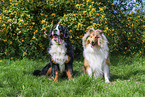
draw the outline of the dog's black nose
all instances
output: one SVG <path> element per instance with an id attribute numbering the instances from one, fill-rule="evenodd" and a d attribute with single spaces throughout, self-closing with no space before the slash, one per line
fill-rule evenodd
<path id="1" fill-rule="evenodd" d="M 91 43 L 94 47 L 95 43 L 93 40 Z"/>

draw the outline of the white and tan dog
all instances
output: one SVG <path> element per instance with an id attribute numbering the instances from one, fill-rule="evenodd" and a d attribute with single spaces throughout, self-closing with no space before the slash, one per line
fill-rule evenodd
<path id="1" fill-rule="evenodd" d="M 101 30 L 97 29 L 96 31 L 94 28 L 90 28 L 84 36 L 82 40 L 83 40 L 83 44 L 84 52 L 83 50 L 84 58 L 84 64 L 85 72 L 87 72 L 90 77 L 92 77 L 96 78 L 100 77 L 102 78 L 104 73 L 105 81 L 107 83 L 111 82 L 109 80 L 109 67 L 110 63 L 109 54 L 109 49 L 107 43 L 108 45 L 108 41 L 104 34 L 103 34 Z"/>

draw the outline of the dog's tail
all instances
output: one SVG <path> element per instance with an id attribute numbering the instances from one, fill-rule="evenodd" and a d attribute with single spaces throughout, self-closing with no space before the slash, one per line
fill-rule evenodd
<path id="1" fill-rule="evenodd" d="M 51 74 L 52 71 L 52 64 L 50 62 L 41 71 L 40 70 L 34 70 L 33 75 L 37 76 L 46 75 L 47 74 L 48 77 L 48 74 Z M 50 70 L 49 73 L 48 73 L 48 70 Z M 48 74 L 47 74 L 48 73 Z"/>
<path id="2" fill-rule="evenodd" d="M 34 70 L 33 75 L 38 76 L 42 75 L 39 73 L 42 71 L 38 70 Z"/>

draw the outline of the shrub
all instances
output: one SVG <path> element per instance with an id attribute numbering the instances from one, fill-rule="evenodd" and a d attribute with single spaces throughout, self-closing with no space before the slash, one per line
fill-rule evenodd
<path id="1" fill-rule="evenodd" d="M 71 0 L 72 1 L 66 0 L 58 0 L 54 2 L 53 0 L 37 0 L 33 1 L 29 0 L 20 0 L 16 2 L 13 0 L 4 0 L 0 1 L 2 9 L 0 9 L 0 35 L 1 52 L 0 50 L 1 57 L 11 58 L 24 57 L 24 56 L 31 57 L 42 57 L 48 55 L 47 51 L 49 44 L 48 35 L 49 31 L 53 24 L 59 23 L 64 25 L 69 29 L 71 33 L 70 37 L 75 51 L 75 56 L 82 55 L 83 48 L 82 47 L 82 38 L 84 34 L 89 27 L 93 27 L 96 29 L 100 29 L 104 32 L 110 42 L 109 46 L 111 54 L 115 52 L 120 52 L 124 54 L 130 54 L 130 53 L 134 54 L 137 52 L 143 53 L 143 46 L 145 43 L 145 35 L 143 34 L 144 28 L 143 24 L 145 20 L 144 14 L 140 10 L 136 13 L 127 13 L 125 14 L 121 12 L 120 7 L 114 4 L 108 0 L 107 2 L 91 0 L 84 1 L 84 0 L 77 1 Z"/>

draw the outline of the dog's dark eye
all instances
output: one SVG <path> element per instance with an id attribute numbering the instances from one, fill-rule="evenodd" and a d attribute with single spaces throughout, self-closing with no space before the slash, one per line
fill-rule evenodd
<path id="1" fill-rule="evenodd" d="M 99 38 L 97 35 L 95 38 Z"/>
<path id="2" fill-rule="evenodd" d="M 88 40 L 87 42 L 89 45 L 90 41 L 90 40 Z"/>
<path id="3" fill-rule="evenodd" d="M 59 26 L 58 28 L 60 29 L 62 27 Z"/>

